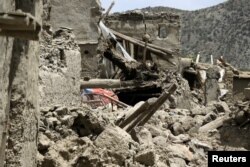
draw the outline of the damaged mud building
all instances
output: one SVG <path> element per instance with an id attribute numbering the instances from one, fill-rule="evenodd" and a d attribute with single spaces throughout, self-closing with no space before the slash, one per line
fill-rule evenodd
<path id="1" fill-rule="evenodd" d="M 236 69 L 223 59 L 213 60 L 211 64 L 200 63 L 198 55 L 196 60 L 180 57 L 180 19 L 178 15 L 169 12 L 161 13 L 148 13 L 137 11 L 115 14 L 103 13 L 99 0 L 59 0 L 0 0 L 0 138 L 0 166 L 13 167 L 47 167 L 144 166 L 194 167 L 207 165 L 207 151 L 214 150 L 249 150 L 250 94 L 249 82 L 250 78 L 249 72 L 243 72 Z"/>

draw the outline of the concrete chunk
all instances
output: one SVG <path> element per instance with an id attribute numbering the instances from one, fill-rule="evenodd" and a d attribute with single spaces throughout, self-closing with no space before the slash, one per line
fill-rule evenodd
<path id="1" fill-rule="evenodd" d="M 130 135 L 125 131 L 117 126 L 110 125 L 105 128 L 105 129 L 97 138 L 94 143 L 96 147 L 98 147 L 106 150 L 103 152 L 107 152 L 111 157 L 114 161 L 113 163 L 120 165 L 123 165 L 125 161 L 127 158 L 132 156 L 129 150 L 130 150 L 130 145 L 133 141 Z"/>
<path id="2" fill-rule="evenodd" d="M 135 160 L 140 163 L 148 166 L 153 166 L 155 163 L 156 157 L 155 153 L 153 149 L 148 149 L 144 150 L 140 152 L 135 156 Z"/>

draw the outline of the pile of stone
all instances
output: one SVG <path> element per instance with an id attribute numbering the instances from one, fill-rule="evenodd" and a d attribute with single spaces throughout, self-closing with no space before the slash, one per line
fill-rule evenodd
<path id="1" fill-rule="evenodd" d="M 219 145 L 218 134 L 218 130 L 213 130 L 204 135 L 199 133 L 199 128 L 214 120 L 230 111 L 226 103 L 222 102 L 213 103 L 206 107 L 197 106 L 191 110 L 178 108 L 170 109 L 167 107 L 169 102 L 166 102 L 166 105 L 156 112 L 144 126 L 140 126 L 133 129 L 130 134 L 114 124 L 121 114 L 126 112 L 126 110 L 119 110 L 112 112 L 107 108 L 103 107 L 94 110 L 87 107 L 82 107 L 78 108 L 57 106 L 41 108 L 41 119 L 39 128 L 38 159 L 38 166 L 43 167 L 47 166 L 56 167 L 67 167 L 71 166 L 76 167 L 85 166 L 89 167 L 104 166 L 167 166 L 173 167 L 200 166 L 206 166 L 207 158 L 207 151 L 211 150 L 224 149 Z"/>
<path id="2" fill-rule="evenodd" d="M 70 28 L 61 27 L 61 28 L 53 33 L 52 32 L 49 28 L 42 31 L 41 36 L 42 39 L 40 43 L 40 51 L 41 49 L 40 56 L 40 64 L 39 68 L 44 71 L 57 72 L 61 72 L 61 69 L 67 67 L 66 60 L 65 52 L 70 51 L 79 51 L 80 49 L 75 40 L 75 36 Z"/>

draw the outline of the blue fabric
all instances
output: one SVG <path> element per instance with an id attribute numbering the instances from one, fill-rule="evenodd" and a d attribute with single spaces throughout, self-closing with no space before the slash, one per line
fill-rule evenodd
<path id="1" fill-rule="evenodd" d="M 86 94 L 91 94 L 93 92 L 92 89 L 87 88 L 82 90 L 82 95 L 81 93 L 82 96 Z"/>

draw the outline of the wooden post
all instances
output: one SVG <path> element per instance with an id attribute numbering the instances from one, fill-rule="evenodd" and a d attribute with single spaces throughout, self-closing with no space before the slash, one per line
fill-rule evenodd
<path id="1" fill-rule="evenodd" d="M 133 43 L 129 43 L 130 47 L 130 55 L 133 59 L 134 57 L 134 44 Z"/>
<path id="2" fill-rule="evenodd" d="M 121 41 L 123 42 L 123 46 L 126 51 L 127 49 L 126 44 L 126 40 Z"/>
<path id="3" fill-rule="evenodd" d="M 145 42 L 145 43 L 143 55 L 143 63 L 146 64 L 146 60 L 147 52 L 147 47 L 148 41 Z"/>
<path id="4" fill-rule="evenodd" d="M 142 103 L 138 106 L 136 106 L 132 108 L 128 111 L 128 113 L 125 118 L 122 122 L 117 125 L 122 128 L 123 128 L 129 124 L 130 123 L 143 112 L 147 110 L 146 109 L 149 107 L 149 103 L 147 101 Z"/>
<path id="5" fill-rule="evenodd" d="M 175 84 L 171 85 L 167 91 L 163 92 L 163 93 L 155 102 L 155 103 L 150 106 L 148 114 L 140 121 L 139 126 L 143 126 L 153 115 L 164 103 L 170 96 L 170 95 L 174 93 L 177 88 L 177 86 L 178 85 Z"/>
<path id="6" fill-rule="evenodd" d="M 163 92 L 162 94 L 155 102 L 151 103 L 148 101 L 144 103 L 140 106 L 131 111 L 133 111 L 133 113 L 128 115 L 123 122 L 119 123 L 119 126 L 128 132 L 129 132 L 134 128 L 137 126 L 143 126 L 153 115 L 160 107 L 170 96 L 177 88 L 177 86 L 178 85 L 174 84 L 170 86 L 168 90 Z"/>

